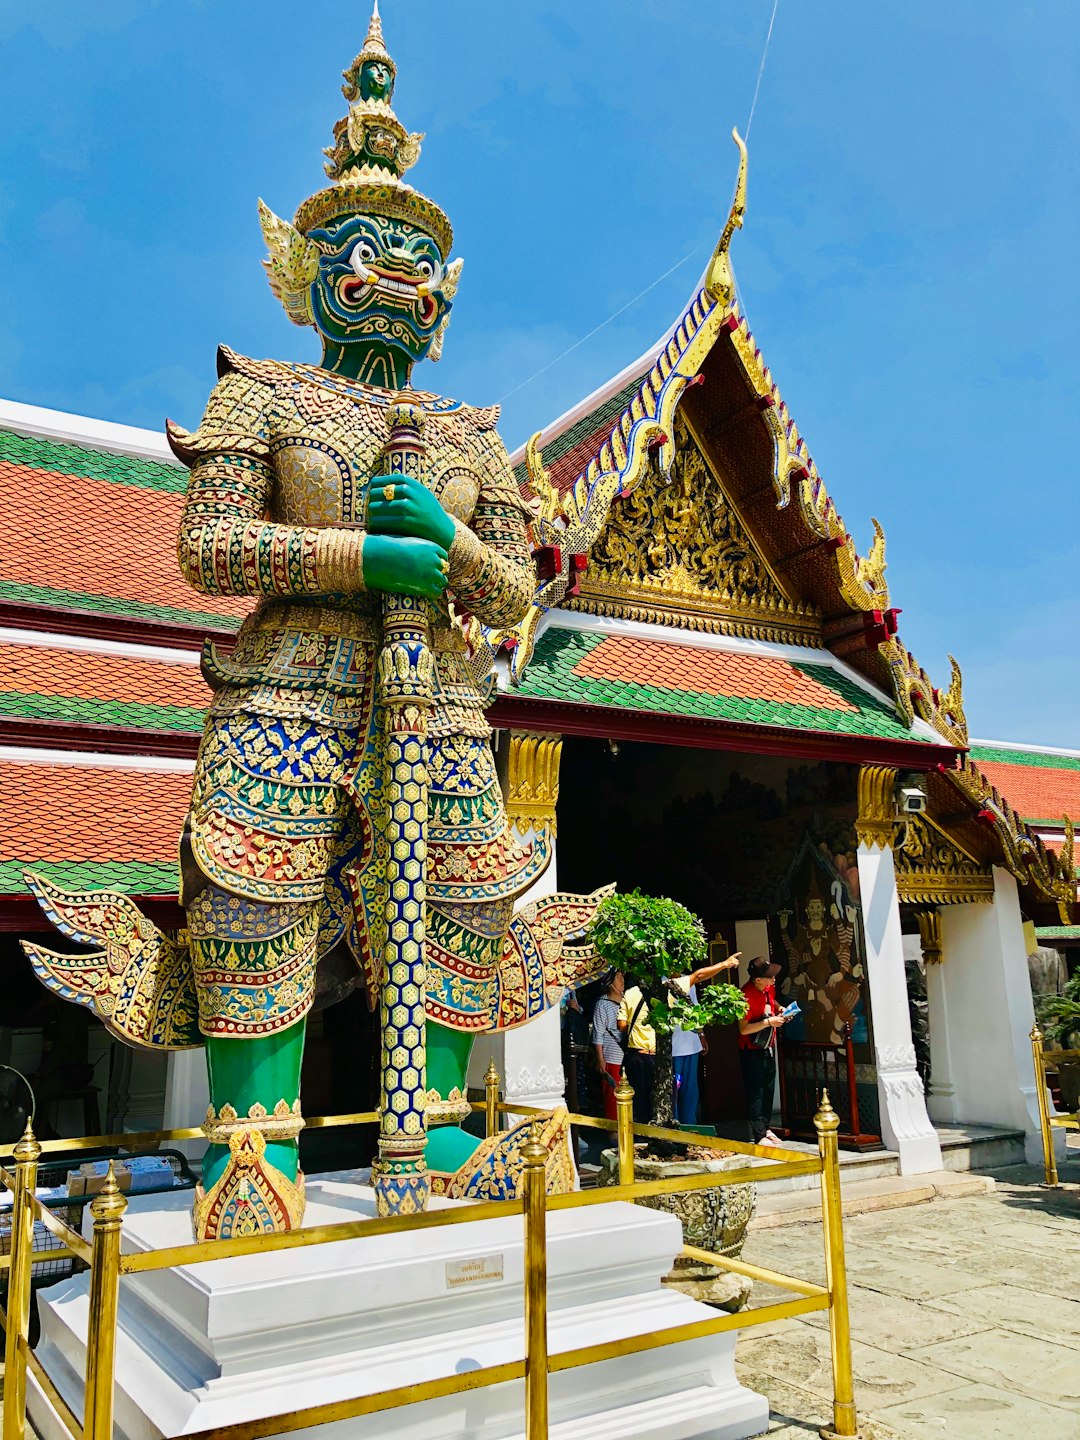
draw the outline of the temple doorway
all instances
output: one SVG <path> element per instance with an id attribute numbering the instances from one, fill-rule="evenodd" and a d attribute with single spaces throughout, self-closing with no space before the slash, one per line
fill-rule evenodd
<path id="1" fill-rule="evenodd" d="M 564 889 L 587 891 L 606 883 L 672 897 L 701 917 L 716 953 L 742 951 L 741 984 L 747 960 L 765 953 L 781 965 L 777 994 L 799 1002 L 802 1014 L 785 1032 L 781 1055 L 784 1119 L 791 1134 L 807 1139 L 822 1077 L 845 1111 L 843 1129 L 861 1149 L 879 1143 L 878 1106 L 854 830 L 858 770 L 855 764 L 568 736 L 564 741 L 558 813 L 558 885 Z M 702 1120 L 734 1138 L 745 1138 L 745 1116 L 735 1026 L 708 1031 L 704 1063 Z"/>

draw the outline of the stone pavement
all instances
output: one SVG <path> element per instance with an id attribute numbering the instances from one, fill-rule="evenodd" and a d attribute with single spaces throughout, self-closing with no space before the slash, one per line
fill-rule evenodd
<path id="1" fill-rule="evenodd" d="M 856 1399 L 865 1440 L 1080 1440 L 1080 1158 L 1063 1167 L 1064 1188 L 1053 1192 L 1041 1188 L 1042 1168 L 1015 1167 L 995 1172 L 996 1189 L 990 1194 L 938 1200 L 906 1209 L 853 1215 L 845 1221 Z M 741 1380 L 770 1398 L 774 1415 L 770 1436 L 806 1440 L 831 1418 L 831 1375 L 825 1311 L 742 1332 L 736 1353 Z M 748 1261 L 824 1283 L 821 1224 L 800 1223 L 751 1233 L 743 1255 Z M 756 1283 L 750 1306 L 782 1299 L 782 1292 Z"/>

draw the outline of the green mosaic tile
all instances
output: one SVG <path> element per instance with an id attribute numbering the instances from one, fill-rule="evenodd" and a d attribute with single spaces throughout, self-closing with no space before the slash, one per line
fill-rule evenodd
<path id="1" fill-rule="evenodd" d="M 186 468 L 126 455 L 114 454 L 69 443 L 64 443 L 37 437 L 27 437 L 0 430 L 0 460 L 75 477 L 110 481 L 181 494 L 186 490 L 188 475 Z"/>
<path id="2" fill-rule="evenodd" d="M 911 734 L 886 701 L 879 701 L 846 677 L 821 664 L 794 666 L 834 692 L 855 709 L 843 711 L 750 697 L 706 694 L 619 680 L 598 680 L 573 674 L 574 667 L 606 637 L 600 635 L 554 629 L 542 636 L 519 687 L 521 695 L 578 704 L 610 705 L 638 711 L 894 739 L 911 739 Z"/>
<path id="3" fill-rule="evenodd" d="M 0 691 L 0 716 L 45 720 L 54 722 L 94 725 L 123 729 L 163 730 L 197 734 L 201 733 L 205 717 L 205 710 L 189 707 L 100 700 L 8 691 Z"/>
<path id="4" fill-rule="evenodd" d="M 1055 926 L 1036 927 L 1035 932 L 1038 939 L 1080 939 L 1080 926 L 1074 925 L 1059 925 Z"/>
<path id="5" fill-rule="evenodd" d="M 615 420 L 631 401 L 640 388 L 643 378 L 652 368 L 651 364 L 629 381 L 607 400 L 585 415 L 561 435 L 554 438 L 542 448 L 545 465 L 550 465 L 561 458 L 604 424 Z M 514 473 L 519 485 L 526 483 L 528 478 L 526 465 L 523 461 L 515 469 Z"/>
<path id="6" fill-rule="evenodd" d="M 19 860 L 0 861 L 0 895 L 23 895 L 29 893 L 22 874 L 28 867 L 67 889 L 114 889 L 126 894 L 173 896 L 178 893 L 178 871 L 176 863 L 47 861 L 24 862 Z M 47 922 L 42 918 L 42 929 L 47 928 Z"/>
<path id="7" fill-rule="evenodd" d="M 1048 754 L 1027 750 L 1003 747 L 974 745 L 970 750 L 970 758 L 977 763 L 983 762 L 1018 765 L 1057 770 L 1080 771 L 1080 757 Z"/>
<path id="8" fill-rule="evenodd" d="M 0 581 L 0 598 L 61 608 L 143 619 L 158 619 L 178 624 L 201 626 L 214 630 L 235 630 L 239 628 L 240 621 L 225 615 L 140 602 L 13 581 Z"/>

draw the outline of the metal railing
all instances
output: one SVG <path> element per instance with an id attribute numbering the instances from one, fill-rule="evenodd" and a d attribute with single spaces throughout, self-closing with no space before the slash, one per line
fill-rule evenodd
<path id="1" fill-rule="evenodd" d="M 1053 1140 L 1053 1128 L 1080 1129 L 1080 1111 L 1051 1115 L 1046 1071 L 1054 1068 L 1063 1061 L 1080 1061 L 1080 1049 L 1044 1049 L 1041 1029 L 1036 1022 L 1030 1034 L 1034 1062 L 1044 1162 L 1045 1187 L 1055 1188 L 1060 1185 Z"/>
<path id="2" fill-rule="evenodd" d="M 203 1440 L 255 1440 L 523 1378 L 527 1440 L 548 1440 L 548 1376 L 562 1371 L 676 1343 L 828 1309 L 833 1373 L 833 1426 L 820 1432 L 827 1437 L 854 1437 L 859 1434 L 853 1396 L 850 1330 L 842 1227 L 837 1116 L 825 1091 L 815 1119 L 819 1154 L 742 1143 L 689 1131 L 633 1124 L 633 1091 L 624 1078 L 616 1089 L 619 1184 L 595 1190 L 546 1195 L 546 1149 L 533 1134 L 522 1147 L 523 1180 L 516 1200 L 455 1205 L 407 1217 L 375 1218 L 128 1253 L 122 1250 L 123 1218 L 128 1204 L 110 1168 L 104 1188 L 91 1202 L 92 1238 L 89 1242 L 45 1207 L 35 1194 L 38 1163 L 43 1153 L 203 1138 L 199 1128 L 38 1143 L 29 1126 L 14 1150 L 14 1173 L 0 1167 L 0 1182 L 13 1193 L 12 1238 L 7 1301 L 3 1409 L 3 1440 L 25 1440 L 27 1375 L 31 1374 L 72 1440 L 112 1440 L 116 1338 L 120 1280 L 125 1276 L 227 1258 L 520 1215 L 524 1226 L 524 1358 L 268 1417 L 192 1432 Z M 616 1340 L 550 1353 L 548 1340 L 546 1214 L 552 1211 L 813 1174 L 820 1175 L 826 1273 L 825 1286 L 686 1245 L 683 1256 L 791 1291 L 795 1298 Z M 34 1219 L 38 1218 L 91 1273 L 82 1423 L 29 1347 L 29 1327 Z M 636 1182 L 634 1137 L 662 1139 L 745 1155 L 760 1162 L 725 1171 Z M 498 1133 L 501 1116 L 550 1113 L 499 1099 L 499 1075 L 489 1066 L 485 1098 L 471 1107 L 485 1114 L 488 1137 Z M 377 1113 L 309 1119 L 311 1127 L 377 1123 Z M 572 1125 L 610 1131 L 610 1122 L 572 1113 Z"/>

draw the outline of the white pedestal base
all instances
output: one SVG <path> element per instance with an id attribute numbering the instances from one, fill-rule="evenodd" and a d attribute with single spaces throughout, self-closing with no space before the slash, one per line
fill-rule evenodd
<path id="1" fill-rule="evenodd" d="M 511 1217 L 444 1229 L 382 1236 L 134 1276 L 121 1281 L 115 1433 L 119 1440 L 159 1440 L 518 1359 L 523 1351 L 521 1219 Z M 734 1332 L 657 1349 L 550 1376 L 552 1440 L 741 1440 L 767 1431 L 768 1402 L 734 1380 Z M 659 1284 L 681 1243 L 676 1217 L 620 1203 L 548 1216 L 549 1342 L 552 1353 L 712 1316 L 715 1312 Z M 524 1382 L 511 1383 L 292 1433 L 331 1440 L 508 1440 L 523 1436 Z M 69 1404 L 81 1415 L 89 1278 L 83 1275 L 40 1293 L 42 1336 L 37 1354 Z M 125 1250 L 135 1251 L 188 1241 L 190 1195 L 133 1199 L 124 1222 Z M 309 1180 L 307 1222 L 316 1226 L 375 1214 L 363 1171 Z M 42 1440 L 68 1440 L 32 1379 L 28 1413 Z"/>

